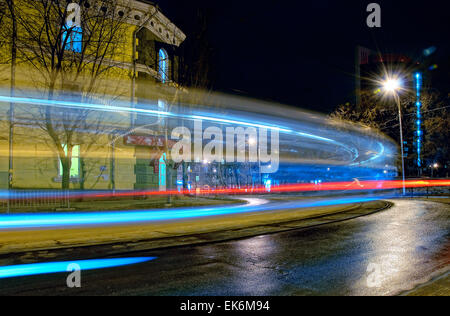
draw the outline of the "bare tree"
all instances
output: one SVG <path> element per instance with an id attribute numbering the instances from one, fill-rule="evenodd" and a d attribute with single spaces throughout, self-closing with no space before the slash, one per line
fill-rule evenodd
<path id="1" fill-rule="evenodd" d="M 105 96 L 112 93 L 121 93 L 101 83 L 105 78 L 123 75 L 127 38 L 127 25 L 126 21 L 129 11 L 122 1 L 116 0 L 79 1 L 79 6 L 71 7 L 64 0 L 15 0 L 15 20 L 17 24 L 17 61 L 32 70 L 30 74 L 34 86 L 40 93 L 41 97 L 50 100 L 68 100 L 82 104 L 91 102 L 94 96 Z M 70 173 L 72 158 L 72 151 L 75 145 L 81 141 L 78 130 L 98 130 L 104 128 L 98 121 L 102 119 L 96 116 L 91 109 L 81 107 L 76 109 L 56 107 L 47 105 L 39 108 L 33 115 L 39 117 L 35 120 L 49 138 L 60 159 L 62 167 L 62 189 L 70 188 Z M 3 30 L 0 34 L 0 41 L 10 42 L 11 33 Z M 12 16 L 6 11 L 3 15 L 11 20 Z M 12 0 L 6 0 L 8 4 Z"/>
<path id="2" fill-rule="evenodd" d="M 422 126 L 424 138 L 423 137 L 422 161 L 442 161 L 445 165 L 450 159 L 449 154 L 450 152 L 448 144 L 450 120 L 448 102 L 448 97 L 442 96 L 438 92 L 427 89 L 422 93 L 421 100 Z M 396 140 L 400 143 L 398 130 L 399 126 L 397 109 L 395 102 L 383 99 L 371 93 L 363 95 L 360 106 L 349 103 L 337 107 L 330 117 L 335 120 L 340 120 L 349 121 L 364 127 L 369 127 L 387 135 Z M 408 144 L 410 150 L 407 159 L 412 170 L 413 161 L 417 160 L 417 153 L 413 148 L 417 139 L 417 118 L 416 95 L 411 93 L 405 93 L 401 98 L 402 113 L 403 113 L 402 119 L 404 123 L 404 139 Z"/>

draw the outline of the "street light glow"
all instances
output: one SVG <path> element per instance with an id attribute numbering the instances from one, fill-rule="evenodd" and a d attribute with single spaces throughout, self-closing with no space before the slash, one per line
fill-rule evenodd
<path id="1" fill-rule="evenodd" d="M 383 84 L 383 86 L 384 90 L 390 93 L 396 92 L 397 91 L 401 88 L 401 84 L 400 80 L 396 79 L 387 79 Z"/>

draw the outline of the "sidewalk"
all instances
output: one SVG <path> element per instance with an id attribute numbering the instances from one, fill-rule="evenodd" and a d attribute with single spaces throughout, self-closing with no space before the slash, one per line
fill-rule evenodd
<path id="1" fill-rule="evenodd" d="M 18 230 L 0 232 L 0 265 L 22 262 L 33 262 L 70 254 L 76 248 L 91 248 L 85 255 L 106 255 L 131 251 L 146 250 L 227 240 L 314 226 L 367 215 L 388 207 L 387 202 L 377 201 L 367 203 L 316 208 L 275 211 L 269 211 L 261 213 L 249 213 L 176 221 L 128 225 L 91 227 L 59 229 Z M 62 254 L 54 254 L 55 250 L 62 251 Z"/>

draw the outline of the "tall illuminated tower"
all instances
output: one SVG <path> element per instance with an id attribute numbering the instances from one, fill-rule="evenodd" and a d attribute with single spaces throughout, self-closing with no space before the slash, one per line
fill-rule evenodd
<path id="1" fill-rule="evenodd" d="M 422 142 L 423 138 L 422 123 L 422 108 L 421 95 L 423 83 L 423 78 L 422 73 L 416 72 L 414 75 L 414 79 L 417 99 L 416 100 L 417 117 L 416 124 L 417 125 L 416 132 L 416 137 L 417 159 L 417 164 L 419 176 L 421 175 L 422 163 Z"/>

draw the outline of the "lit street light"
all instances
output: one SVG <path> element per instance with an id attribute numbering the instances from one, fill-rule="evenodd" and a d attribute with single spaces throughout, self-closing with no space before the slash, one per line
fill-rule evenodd
<path id="1" fill-rule="evenodd" d="M 384 84 L 384 90 L 390 93 L 396 93 L 401 87 L 400 81 L 397 79 L 388 79 Z"/>
<path id="2" fill-rule="evenodd" d="M 434 176 L 434 170 L 437 170 L 439 168 L 439 164 L 437 163 L 433 164 L 435 165 L 430 165 L 431 173 L 431 178 L 435 177 Z"/>
<path id="3" fill-rule="evenodd" d="M 403 132 L 401 107 L 400 98 L 398 94 L 398 92 L 401 88 L 401 82 L 398 78 L 390 77 L 383 84 L 383 89 L 388 93 L 393 95 L 396 101 L 398 108 L 399 114 L 400 132 L 401 152 L 402 164 L 403 186 L 403 195 L 406 195 L 405 176 L 404 152 Z"/>

